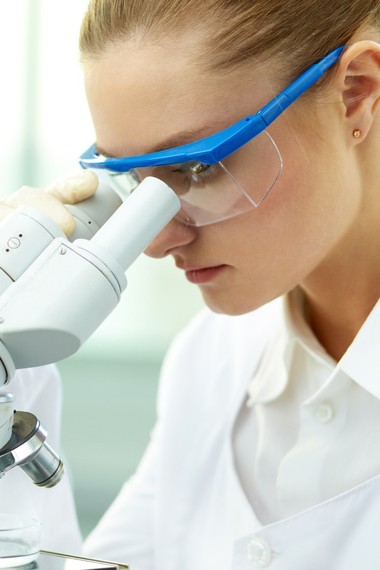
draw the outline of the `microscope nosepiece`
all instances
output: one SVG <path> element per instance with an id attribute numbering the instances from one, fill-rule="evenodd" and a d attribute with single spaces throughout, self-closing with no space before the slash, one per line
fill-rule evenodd
<path id="1" fill-rule="evenodd" d="M 62 461 L 56 453 L 46 442 L 47 433 L 45 429 L 33 414 L 26 412 L 15 412 L 13 425 L 12 436 L 8 443 L 0 451 L 0 473 L 3 474 L 7 471 L 18 465 L 24 470 L 36 485 L 46 487 L 53 487 L 60 481 L 64 473 Z"/>

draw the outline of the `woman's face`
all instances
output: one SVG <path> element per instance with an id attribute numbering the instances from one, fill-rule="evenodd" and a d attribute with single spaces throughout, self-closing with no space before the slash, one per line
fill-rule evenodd
<path id="1" fill-rule="evenodd" d="M 272 191 L 259 207 L 227 220 L 198 228 L 186 226 L 173 219 L 146 251 L 153 257 L 173 256 L 176 264 L 191 282 L 199 286 L 206 302 L 214 311 L 230 314 L 240 314 L 254 309 L 308 280 L 318 280 L 345 248 L 349 230 L 357 217 L 360 206 L 360 182 L 354 154 L 343 128 L 344 111 L 338 97 L 332 94 L 319 106 L 309 103 L 296 104 L 276 120 L 268 130 L 278 146 L 283 158 L 283 171 Z M 272 78 L 270 65 L 263 69 L 258 65 L 249 70 L 205 73 L 193 62 L 191 45 L 178 51 L 178 44 L 167 42 L 164 46 L 124 44 L 110 50 L 98 59 L 87 62 L 85 66 L 86 88 L 99 148 L 114 157 L 141 154 L 190 142 L 214 133 L 244 117 L 254 113 L 272 98 L 278 90 Z"/>

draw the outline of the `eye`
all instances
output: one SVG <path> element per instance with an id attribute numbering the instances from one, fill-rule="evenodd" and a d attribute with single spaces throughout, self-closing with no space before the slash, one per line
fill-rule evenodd
<path id="1" fill-rule="evenodd" d="M 192 165 L 189 170 L 193 175 L 199 175 L 203 174 L 208 170 L 209 166 L 203 163 L 199 162 L 197 162 Z"/>
<path id="2" fill-rule="evenodd" d="M 185 174 L 196 178 L 206 173 L 210 167 L 204 163 L 200 162 L 190 161 L 192 162 L 187 162 L 179 164 L 174 166 L 172 171 Z"/>
<path id="3" fill-rule="evenodd" d="M 202 187 L 214 178 L 217 165 L 210 165 L 197 161 L 191 161 L 173 165 L 166 167 L 162 167 L 162 170 L 154 174 L 159 178 L 164 179 L 170 187 L 175 188 L 177 193 L 182 195 L 189 191 L 190 188 L 197 186 Z"/>
<path id="4" fill-rule="evenodd" d="M 197 162 L 193 161 L 195 162 L 183 163 L 181 166 L 180 171 L 188 176 L 192 183 L 203 183 L 212 175 L 214 170 L 213 165 L 209 165 L 201 162 Z"/>

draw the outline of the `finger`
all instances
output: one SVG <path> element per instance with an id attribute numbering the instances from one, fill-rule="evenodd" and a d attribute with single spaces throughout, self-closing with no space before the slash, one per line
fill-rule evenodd
<path id="1" fill-rule="evenodd" d="M 56 182 L 47 188 L 48 193 L 55 196 L 62 202 L 66 204 L 74 204 L 83 200 L 84 200 L 94 194 L 99 184 L 98 178 L 94 172 L 90 170 L 84 170 L 77 174 Z"/>
<path id="2" fill-rule="evenodd" d="M 68 237 L 75 229 L 75 222 L 73 217 L 69 211 L 64 206 L 61 201 L 51 194 L 43 190 L 25 186 L 16 192 L 10 195 L 4 201 L 6 207 L 16 208 L 23 205 L 29 205 L 43 212 L 59 225 Z"/>

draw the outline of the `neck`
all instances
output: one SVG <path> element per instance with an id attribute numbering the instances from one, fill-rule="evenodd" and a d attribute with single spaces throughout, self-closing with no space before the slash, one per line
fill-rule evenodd
<path id="1" fill-rule="evenodd" d="M 344 256 L 340 251 L 339 255 L 319 268 L 301 285 L 306 298 L 306 313 L 309 324 L 320 342 L 335 360 L 339 361 L 350 345 L 380 296 L 380 266 L 378 261 L 380 248 L 379 242 L 367 247 L 361 241 L 357 241 L 359 251 L 354 252 L 352 248 L 345 250 Z"/>
<path id="2" fill-rule="evenodd" d="M 366 298 L 365 302 L 361 302 L 355 295 L 347 296 L 344 300 L 332 295 L 327 295 L 322 299 L 306 295 L 307 305 L 307 317 L 309 324 L 319 341 L 329 354 L 337 361 L 339 361 L 354 339 L 362 325 L 376 303 L 379 297 L 378 295 L 370 300 Z"/>

